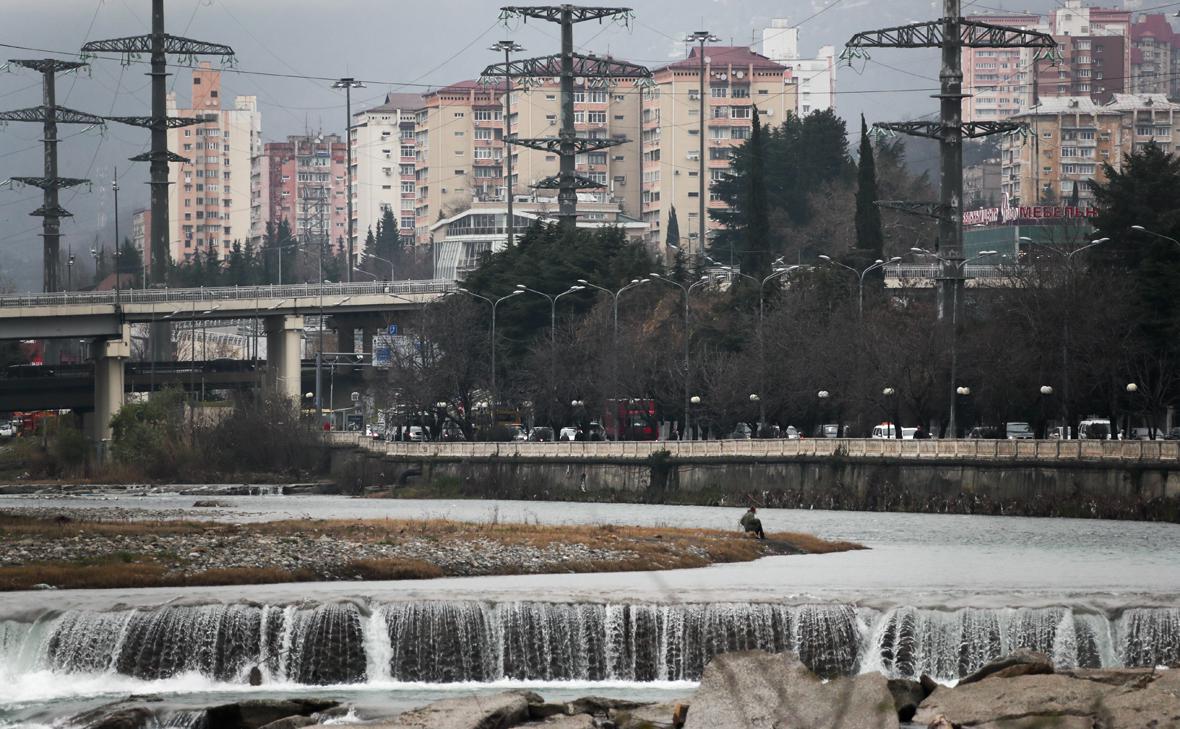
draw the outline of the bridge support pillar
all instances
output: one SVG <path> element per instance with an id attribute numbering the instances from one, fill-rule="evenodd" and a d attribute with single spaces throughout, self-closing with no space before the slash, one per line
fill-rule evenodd
<path id="1" fill-rule="evenodd" d="M 267 381 L 273 391 L 299 404 L 301 396 L 301 347 L 304 324 L 304 317 L 300 315 L 283 315 L 266 317 L 267 357 Z"/>
<path id="2" fill-rule="evenodd" d="M 122 325 L 120 338 L 97 340 L 95 344 L 94 356 L 95 368 L 95 401 L 92 430 L 92 437 L 96 443 L 109 441 L 112 435 L 111 420 L 124 403 L 125 363 L 130 356 L 130 325 Z"/>

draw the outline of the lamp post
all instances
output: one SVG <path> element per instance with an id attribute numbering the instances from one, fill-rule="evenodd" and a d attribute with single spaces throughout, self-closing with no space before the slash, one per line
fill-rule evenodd
<path id="1" fill-rule="evenodd" d="M 491 364 L 491 385 L 493 420 L 497 399 L 496 341 L 496 315 L 499 304 L 507 299 L 524 293 L 518 289 L 500 298 L 494 299 L 477 294 L 465 288 L 458 288 L 457 291 L 472 297 L 491 304 L 490 348 Z"/>
<path id="2" fill-rule="evenodd" d="M 370 258 L 389 264 L 390 274 L 389 279 L 391 282 L 395 280 L 395 265 L 393 261 L 370 253 L 366 255 L 366 258 Z"/>
<path id="3" fill-rule="evenodd" d="M 704 254 L 707 227 L 706 210 L 707 201 L 705 127 L 707 101 L 705 95 L 705 78 L 706 74 L 705 43 L 710 42 L 717 42 L 721 39 L 707 31 L 701 30 L 690 33 L 684 41 L 699 44 L 698 92 L 700 97 L 699 102 L 698 130 L 699 144 L 698 177 L 699 188 L 698 193 L 698 252 Z"/>
<path id="4" fill-rule="evenodd" d="M 896 391 L 894 387 L 887 386 L 882 389 L 882 394 L 890 404 L 886 409 L 892 422 L 894 438 L 899 439 L 903 438 L 899 415 L 899 408 L 896 396 Z"/>
<path id="5" fill-rule="evenodd" d="M 578 279 L 577 284 L 585 288 L 595 289 L 604 292 L 612 297 L 612 318 L 613 322 L 612 337 L 612 378 L 611 387 L 616 399 L 616 415 L 618 403 L 623 399 L 619 392 L 618 359 L 619 300 L 622 293 L 650 282 L 651 278 L 633 279 L 627 284 L 615 291 L 592 283 L 585 279 Z"/>
<path id="6" fill-rule="evenodd" d="M 697 408 L 702 404 L 702 399 L 699 395 L 695 395 L 688 399 L 686 405 Z M 689 431 L 687 409 L 686 407 L 686 424 L 684 438 L 687 440 Z"/>
<path id="7" fill-rule="evenodd" d="M 683 292 L 684 304 L 684 363 L 685 367 L 684 394 L 685 432 L 689 430 L 691 423 L 689 409 L 690 400 L 689 393 L 691 381 L 690 336 L 690 316 L 689 301 L 691 292 L 698 287 L 711 283 L 714 279 L 707 275 L 703 276 L 697 281 L 687 286 L 681 283 L 665 277 L 658 273 L 654 272 L 648 275 L 650 279 L 660 281 L 677 287 Z M 699 395 L 696 401 L 699 402 Z"/>
<path id="8" fill-rule="evenodd" d="M 899 262 L 903 259 L 899 255 L 886 260 L 876 259 L 874 263 L 866 268 L 859 271 L 852 267 L 834 260 L 828 255 L 820 254 L 818 258 L 830 264 L 850 271 L 858 280 L 858 317 L 859 321 L 863 322 L 863 304 L 864 284 L 867 275 L 875 270 L 883 268 L 890 264 Z"/>
<path id="9" fill-rule="evenodd" d="M 359 273 L 371 277 L 375 281 L 380 281 L 380 277 L 375 274 L 369 272 L 365 270 L 355 266 L 351 269 L 357 273 Z"/>
<path id="10" fill-rule="evenodd" d="M 586 287 L 579 285 L 575 285 L 556 295 L 550 295 L 519 283 L 515 289 L 522 293 L 532 293 L 544 297 L 550 302 L 551 312 L 551 321 L 550 332 L 551 336 L 550 367 L 550 382 L 553 396 L 555 401 L 557 388 L 556 381 L 556 308 L 558 300 L 562 297 L 582 290 Z"/>
<path id="11" fill-rule="evenodd" d="M 513 89 L 512 76 L 506 76 L 505 106 L 503 132 L 505 163 L 505 186 L 507 206 L 506 217 L 506 240 L 508 248 L 515 244 L 514 234 L 512 144 L 512 118 L 511 105 Z M 518 53 L 525 50 L 523 46 L 511 40 L 503 40 L 495 43 L 488 49 L 494 51 L 502 51 L 504 55 L 505 68 L 509 67 L 512 53 Z"/>
<path id="12" fill-rule="evenodd" d="M 1170 241 L 1180 247 L 1180 241 L 1175 238 L 1146 229 L 1143 225 L 1133 225 L 1129 227 L 1135 231 L 1151 236 Z"/>
<path id="13" fill-rule="evenodd" d="M 347 228 L 348 244 L 347 248 L 348 264 L 347 282 L 351 283 L 352 279 L 351 273 L 355 264 L 354 252 L 353 190 L 352 177 L 352 140 L 351 89 L 356 88 L 365 88 L 365 84 L 350 77 L 343 77 L 332 84 L 332 88 L 337 89 L 343 88 L 346 93 L 346 175 L 347 197 Z"/>
<path id="14" fill-rule="evenodd" d="M 1062 389 L 1060 401 L 1063 424 L 1067 429 L 1072 428 L 1072 419 L 1069 412 L 1070 395 L 1070 359 L 1069 355 L 1071 335 L 1070 325 L 1071 313 L 1070 308 L 1076 299 L 1076 270 L 1073 265 L 1074 257 L 1079 253 L 1110 241 L 1110 237 L 1101 237 L 1070 251 L 1063 251 L 1054 247 L 1041 245 L 1040 249 L 1062 257 L 1066 265 L 1068 292 L 1065 310 L 1062 316 Z M 1021 236 L 1019 240 L 1030 243 L 1036 242 L 1028 236 Z"/>
<path id="15" fill-rule="evenodd" d="M 958 292 L 961 286 L 957 285 L 951 287 L 953 291 L 950 342 L 950 381 L 953 389 L 957 378 L 957 374 L 958 298 Z M 959 260 L 945 258 L 926 249 L 918 248 L 911 248 L 911 252 L 919 253 L 932 256 L 944 264 L 948 264 L 959 269 L 957 281 L 965 278 L 966 265 L 973 261 L 997 255 L 999 251 L 991 250 L 982 251 L 977 255 L 970 258 Z M 947 430 L 952 438 L 957 437 L 957 402 L 952 389 Z"/>
<path id="16" fill-rule="evenodd" d="M 120 280 L 121 258 L 121 243 L 119 227 L 119 212 L 118 197 L 119 187 L 118 182 L 117 167 L 115 167 L 112 189 L 114 200 L 115 256 L 115 275 L 114 282 L 115 302 L 117 306 L 120 302 Z"/>
<path id="17" fill-rule="evenodd" d="M 75 256 L 71 250 L 68 254 L 66 262 L 67 268 L 67 290 L 73 290 L 72 283 L 72 269 L 75 263 Z"/>

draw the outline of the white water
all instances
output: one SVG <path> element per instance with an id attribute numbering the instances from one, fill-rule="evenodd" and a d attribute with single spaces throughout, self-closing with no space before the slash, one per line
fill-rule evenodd
<path id="1" fill-rule="evenodd" d="M 131 607 L 152 611 L 163 605 L 234 604 L 246 599 L 265 606 L 262 620 L 282 630 L 258 631 L 248 652 L 275 657 L 262 666 L 269 685 L 252 691 L 311 691 L 291 681 L 317 649 L 306 641 L 306 607 L 344 602 L 361 606 L 354 651 L 340 660 L 368 683 L 328 689 L 371 698 L 374 690 L 421 703 L 440 691 L 483 689 L 505 682 L 434 685 L 392 680 L 400 646 L 380 624 L 403 624 L 417 602 L 446 601 L 606 603 L 601 634 L 606 662 L 624 668 L 618 675 L 637 676 L 634 650 L 616 656 L 613 646 L 633 646 L 635 638 L 619 617 L 624 602 L 656 603 L 662 632 L 652 655 L 655 677 L 675 676 L 687 623 L 669 618 L 668 607 L 686 603 L 769 602 L 795 610 L 817 603 L 850 606 L 856 619 L 836 626 L 820 612 L 791 623 L 790 647 L 835 634 L 845 641 L 854 633 L 860 669 L 907 675 L 925 670 L 951 680 L 990 654 L 1028 643 L 1051 654 L 1059 665 L 1145 663 L 1180 647 L 1180 525 L 1000 517 L 775 510 L 759 511 L 769 530 L 803 531 L 867 544 L 872 550 L 831 555 L 769 558 L 752 563 L 654 573 L 458 578 L 414 582 L 328 583 L 187 589 L 72 591 L 7 593 L 0 602 L 0 721 L 19 714 L 32 722 L 38 702 L 56 705 L 57 713 L 130 692 L 163 692 L 199 701 L 244 690 L 238 678 L 180 673 L 152 681 L 112 673 L 130 635 Z M 250 521 L 284 518 L 421 518 L 733 528 L 741 510 L 729 508 L 518 502 L 356 500 L 342 497 L 219 497 L 233 504 L 230 509 L 191 509 L 192 497 L 154 496 L 122 498 L 0 498 L 0 507 L 138 508 L 142 517 L 198 517 Z M 89 671 L 47 672 L 36 663 L 44 657 L 40 642 L 1 618 L 44 619 L 43 632 L 66 610 L 79 610 L 109 627 L 72 646 L 74 665 L 92 666 Z M 619 679 L 613 684 L 590 682 L 585 691 L 616 694 L 654 689 L 658 685 Z M 209 631 L 211 617 L 189 615 L 168 624 Z M 590 675 L 590 657 L 573 653 L 575 675 Z M 489 677 L 509 676 L 499 648 Z M 541 671 L 523 684 L 564 687 L 570 684 L 545 682 Z M 542 633 L 552 628 L 543 621 L 530 624 Z M 689 682 L 658 690 L 687 691 Z M 905 623 L 902 638 L 889 626 Z M 1044 608 L 1032 621 L 1027 610 Z"/>

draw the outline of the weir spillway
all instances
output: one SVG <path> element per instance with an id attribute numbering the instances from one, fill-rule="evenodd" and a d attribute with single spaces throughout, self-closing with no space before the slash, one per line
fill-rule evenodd
<path id="1" fill-rule="evenodd" d="M 342 601 L 299 605 L 218 604 L 97 611 L 47 612 L 34 620 L 0 620 L 0 679 L 45 669 L 58 674 L 117 674 L 150 681 L 195 672 L 216 681 L 244 682 L 251 669 L 258 666 L 266 681 L 316 685 L 395 681 L 431 683 L 570 680 L 644 682 L 697 680 L 712 655 L 739 650 L 795 651 L 818 674 L 829 676 L 875 670 L 897 677 L 916 678 L 925 674 L 944 681 L 957 679 L 1020 647 L 1047 653 L 1059 668 L 1180 665 L 1180 607 L 1136 607 L 1107 612 L 1072 607 L 933 609 L 903 606 L 884 610 L 841 604 L 714 603 L 660 604 L 445 601 L 387 603 Z"/>

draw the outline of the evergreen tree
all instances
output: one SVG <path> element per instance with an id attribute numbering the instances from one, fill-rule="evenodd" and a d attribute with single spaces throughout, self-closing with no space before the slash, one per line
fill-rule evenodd
<path id="1" fill-rule="evenodd" d="M 753 119 L 751 136 L 749 141 L 751 157 L 747 180 L 747 205 L 743 223 L 745 232 L 741 256 L 741 268 L 744 273 L 760 278 L 768 274 L 770 269 L 770 230 L 767 182 L 765 170 L 765 147 L 758 108 L 754 106 L 752 111 Z"/>
<path id="2" fill-rule="evenodd" d="M 240 286 L 249 284 L 249 266 L 240 241 L 235 240 L 232 245 L 230 254 L 225 263 L 223 272 L 224 284 L 232 286 Z"/>
<path id="3" fill-rule="evenodd" d="M 679 247 L 681 246 L 679 226 L 676 208 L 672 204 L 668 217 L 666 233 L 666 245 Z"/>
<path id="4" fill-rule="evenodd" d="M 140 287 L 144 284 L 142 280 L 143 264 L 142 255 L 137 247 L 133 245 L 129 238 L 124 238 L 120 251 L 119 270 L 120 274 L 126 277 L 130 276 L 130 286 L 135 287 Z"/>
<path id="5" fill-rule="evenodd" d="M 883 235 L 880 211 L 875 203 L 878 198 L 876 170 L 873 147 L 869 138 L 867 125 L 862 114 L 861 119 L 861 133 L 857 173 L 856 208 L 855 218 L 857 241 L 857 247 L 861 252 L 861 257 L 866 261 L 865 266 L 883 257 Z"/>

